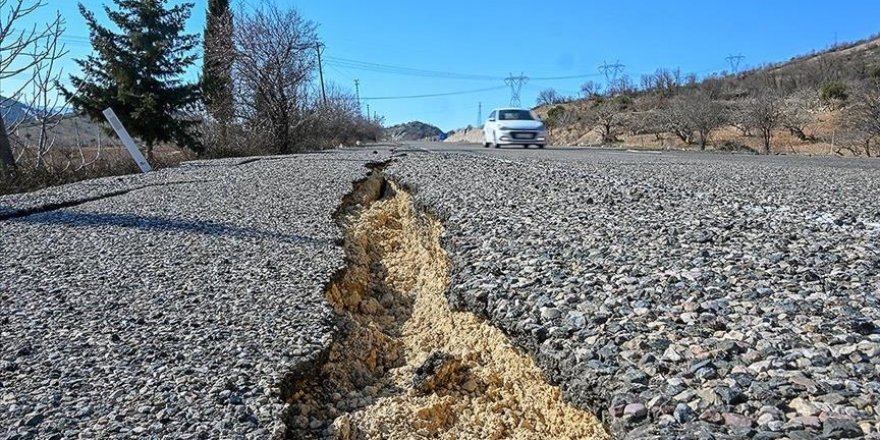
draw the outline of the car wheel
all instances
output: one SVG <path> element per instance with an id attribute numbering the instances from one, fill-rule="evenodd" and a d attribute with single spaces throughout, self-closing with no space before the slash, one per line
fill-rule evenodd
<path id="1" fill-rule="evenodd" d="M 523 147 L 524 149 L 528 149 L 529 145 L 528 144 L 524 144 Z"/>
<path id="2" fill-rule="evenodd" d="M 538 146 L 539 149 L 543 149 L 545 146 L 546 145 L 540 144 Z"/>
<path id="3" fill-rule="evenodd" d="M 489 148 L 491 145 L 491 143 L 485 142 L 484 141 L 483 147 L 485 148 Z"/>

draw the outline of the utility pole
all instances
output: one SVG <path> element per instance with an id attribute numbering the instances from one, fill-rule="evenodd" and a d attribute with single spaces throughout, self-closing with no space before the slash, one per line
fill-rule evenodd
<path id="1" fill-rule="evenodd" d="M 366 114 L 368 119 L 370 118 L 371 112 L 369 103 L 367 103 L 366 106 Z"/>
<path id="2" fill-rule="evenodd" d="M 739 73 L 739 68 L 742 62 L 746 58 L 742 54 L 730 55 L 724 59 L 729 63 L 733 74 L 736 75 Z"/>
<path id="3" fill-rule="evenodd" d="M 482 102 L 479 102 L 478 105 L 478 109 L 477 126 L 481 126 L 483 122 L 482 121 Z"/>
<path id="4" fill-rule="evenodd" d="M 357 101 L 359 114 L 362 114 L 361 107 L 361 103 L 359 93 L 359 83 L 360 83 L 359 79 L 355 79 L 354 81 L 356 92 L 356 99 Z"/>
<path id="5" fill-rule="evenodd" d="M 321 42 L 316 42 L 317 58 L 318 63 L 320 80 L 321 84 L 321 89 L 323 102 L 326 106 L 327 103 L 327 99 L 324 79 L 322 61 L 322 56 L 323 46 Z"/>
<path id="6" fill-rule="evenodd" d="M 518 76 L 514 77 L 512 72 L 509 77 L 505 78 L 505 84 L 511 87 L 511 96 L 510 105 L 514 107 L 519 107 L 521 104 L 520 95 L 523 85 L 528 82 L 529 78 L 523 75 L 522 73 Z"/>

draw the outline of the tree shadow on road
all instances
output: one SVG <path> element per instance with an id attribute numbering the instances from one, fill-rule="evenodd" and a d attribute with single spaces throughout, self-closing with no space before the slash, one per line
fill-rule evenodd
<path id="1" fill-rule="evenodd" d="M 275 240 L 291 244 L 296 244 L 322 246 L 335 244 L 335 240 L 329 239 L 317 238 L 304 235 L 267 231 L 249 227 L 244 227 L 209 221 L 197 221 L 130 214 L 89 213 L 58 210 L 47 213 L 33 215 L 7 220 L 11 223 L 58 225 L 78 227 L 94 227 L 107 226 L 136 229 L 146 231 L 160 231 L 194 233 L 208 236 Z"/>

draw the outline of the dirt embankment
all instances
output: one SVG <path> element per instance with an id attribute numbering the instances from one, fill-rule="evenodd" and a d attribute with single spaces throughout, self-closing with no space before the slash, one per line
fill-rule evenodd
<path id="1" fill-rule="evenodd" d="M 483 132 L 481 127 L 473 127 L 469 128 L 465 128 L 458 130 L 447 138 L 445 142 L 452 143 L 483 143 L 484 139 Z"/>

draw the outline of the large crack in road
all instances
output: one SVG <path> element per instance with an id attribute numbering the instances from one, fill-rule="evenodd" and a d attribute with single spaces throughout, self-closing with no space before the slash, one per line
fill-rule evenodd
<path id="1" fill-rule="evenodd" d="M 565 402 L 559 389 L 547 383 L 543 374 L 530 357 L 516 349 L 501 331 L 470 313 L 450 310 L 445 295 L 449 281 L 450 263 L 439 242 L 443 228 L 437 220 L 414 206 L 412 195 L 375 169 L 367 179 L 357 183 L 338 213 L 345 229 L 348 266 L 331 284 L 325 294 L 340 318 L 341 336 L 331 346 L 326 362 L 313 374 L 293 385 L 285 418 L 287 438 L 382 439 L 438 438 L 445 439 L 594 439 L 609 438 L 603 426 L 594 415 Z"/>

